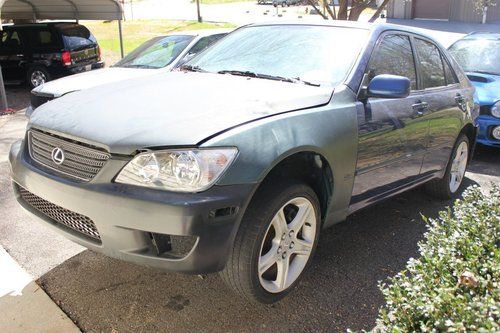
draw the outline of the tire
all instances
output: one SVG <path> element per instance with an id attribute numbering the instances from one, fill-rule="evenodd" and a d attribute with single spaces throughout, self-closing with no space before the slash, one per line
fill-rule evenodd
<path id="1" fill-rule="evenodd" d="M 29 69 L 27 73 L 27 82 L 30 88 L 32 89 L 42 84 L 51 80 L 51 77 L 49 73 L 45 67 L 41 66 L 34 66 Z"/>
<path id="2" fill-rule="evenodd" d="M 453 198 L 461 189 L 463 184 L 463 180 L 468 163 L 470 151 L 470 145 L 469 140 L 466 135 L 461 134 L 457 140 L 454 147 L 448 163 L 444 177 L 440 179 L 436 179 L 431 181 L 425 185 L 426 192 L 431 195 L 440 199 L 447 200 Z"/>
<path id="3" fill-rule="evenodd" d="M 228 286 L 241 296 L 252 302 L 273 303 L 285 297 L 296 285 L 305 272 L 311 261 L 317 244 L 321 225 L 319 201 L 315 193 L 309 186 L 299 183 L 277 184 L 266 187 L 258 192 L 246 211 L 236 236 L 235 241 L 225 268 L 220 274 Z M 278 234 L 278 229 L 285 232 L 280 232 L 281 238 Z M 282 223 L 278 221 L 286 221 L 287 224 Z M 291 271 L 286 268 L 294 267 Z M 285 220 L 278 218 L 282 216 Z M 304 218 L 294 218 L 304 216 Z"/>

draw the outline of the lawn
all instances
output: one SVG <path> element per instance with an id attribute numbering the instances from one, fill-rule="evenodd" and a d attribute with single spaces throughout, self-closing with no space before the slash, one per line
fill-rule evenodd
<path id="1" fill-rule="evenodd" d="M 150 20 L 135 20 L 131 21 L 122 21 L 125 54 L 129 52 L 147 40 L 159 35 L 164 35 L 176 31 L 222 28 L 230 28 L 235 26 L 227 23 L 199 23 L 195 21 Z M 106 61 L 107 65 L 111 65 L 120 59 L 120 48 L 118 30 L 118 25 L 116 21 L 106 22 L 108 21 L 82 21 L 81 23 L 87 27 L 94 35 L 97 39 L 102 51 L 102 58 Z"/>

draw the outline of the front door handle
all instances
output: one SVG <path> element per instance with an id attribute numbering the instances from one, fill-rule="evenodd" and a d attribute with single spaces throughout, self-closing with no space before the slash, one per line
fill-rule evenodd
<path id="1" fill-rule="evenodd" d="M 423 102 L 419 101 L 418 102 L 412 105 L 412 107 L 415 112 L 418 116 L 423 116 L 426 111 L 427 111 L 429 106 L 427 102 Z"/>

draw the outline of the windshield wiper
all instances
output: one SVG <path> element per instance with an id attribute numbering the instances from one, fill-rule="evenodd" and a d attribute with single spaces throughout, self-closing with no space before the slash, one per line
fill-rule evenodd
<path id="1" fill-rule="evenodd" d="M 216 72 L 219 74 L 228 74 L 240 76 L 250 77 L 264 79 L 279 81 L 293 83 L 302 83 L 308 85 L 315 86 L 319 86 L 321 85 L 302 80 L 299 78 L 288 78 L 280 76 L 265 74 L 256 73 L 249 71 L 227 70 L 223 70 Z"/>
<path id="2" fill-rule="evenodd" d="M 183 65 L 178 68 L 181 70 L 195 72 L 207 72 L 198 66 L 188 65 L 187 65 Z"/>

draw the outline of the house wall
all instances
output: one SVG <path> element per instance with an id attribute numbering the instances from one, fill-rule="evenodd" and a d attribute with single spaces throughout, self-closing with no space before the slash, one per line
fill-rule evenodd
<path id="1" fill-rule="evenodd" d="M 482 13 L 477 13 L 472 0 L 451 0 L 450 12 L 448 18 L 450 21 L 454 21 L 472 23 L 481 23 L 482 19 Z M 408 19 L 414 19 L 414 10 L 416 3 L 420 0 L 392 0 L 388 3 L 387 10 L 387 17 L 391 18 Z M 500 0 L 496 0 L 497 5 L 489 8 L 487 14 L 487 23 L 496 23 L 500 22 Z M 431 6 L 437 2 L 426 1 L 426 6 Z M 431 12 L 432 8 L 430 8 Z"/>

